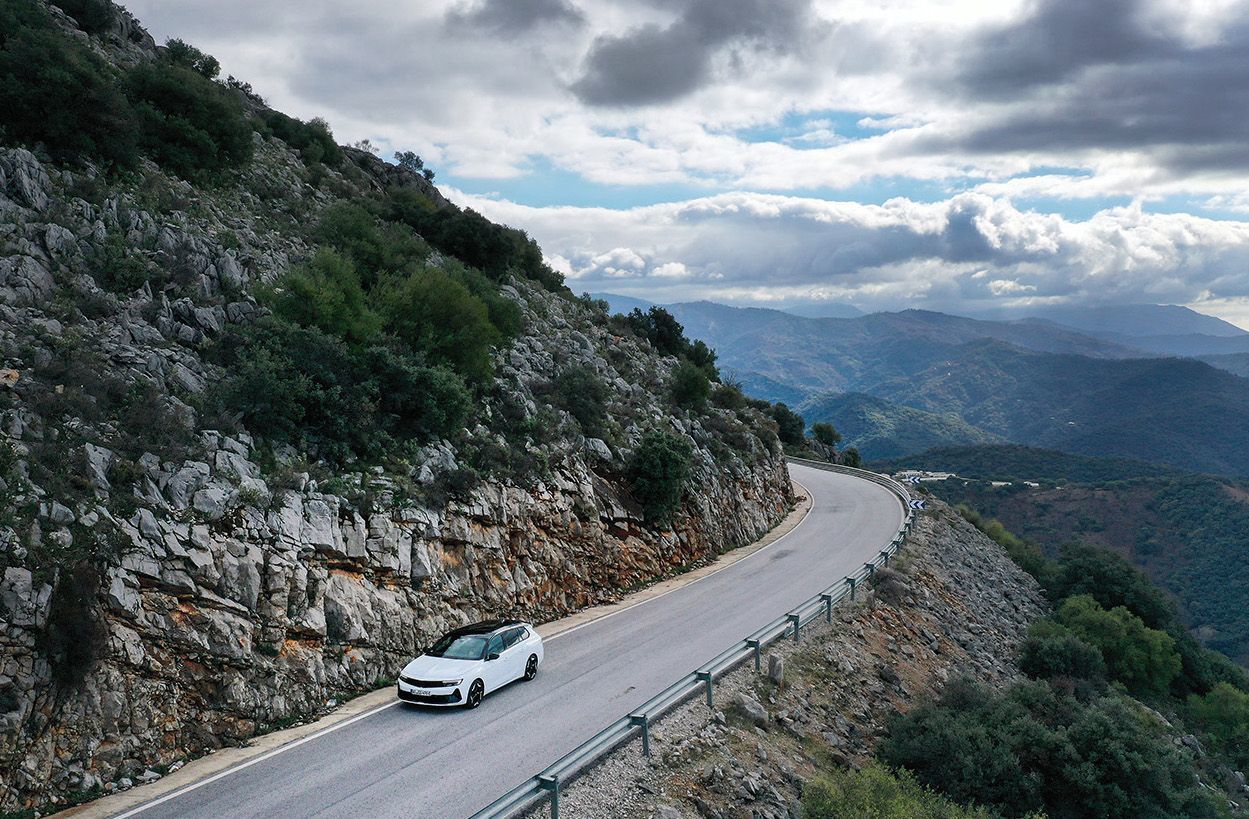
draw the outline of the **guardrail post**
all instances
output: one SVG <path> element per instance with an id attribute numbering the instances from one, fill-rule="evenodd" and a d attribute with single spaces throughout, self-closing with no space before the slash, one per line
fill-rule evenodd
<path id="1" fill-rule="evenodd" d="M 761 671 L 761 648 L 762 642 L 758 639 L 746 639 L 746 644 L 753 649 L 754 655 L 754 665 L 756 673 Z"/>
<path id="2" fill-rule="evenodd" d="M 830 593 L 822 593 L 819 598 L 824 602 L 825 606 L 826 619 L 827 623 L 832 624 L 832 619 L 833 597 Z"/>
<path id="3" fill-rule="evenodd" d="M 700 671 L 695 673 L 697 678 L 705 683 L 706 702 L 709 708 L 714 710 L 714 697 L 713 676 L 711 672 L 704 672 Z"/>
<path id="4" fill-rule="evenodd" d="M 890 554 L 888 549 L 881 551 L 883 565 L 887 568 L 888 566 Z"/>
<path id="5" fill-rule="evenodd" d="M 800 641 L 800 637 L 801 615 L 792 613 L 787 615 L 787 619 L 793 624 L 793 637 L 795 642 Z"/>
<path id="6" fill-rule="evenodd" d="M 647 758 L 651 756 L 650 748 L 649 725 L 649 721 L 647 715 L 643 714 L 631 714 L 627 717 L 632 725 L 641 727 L 643 756 Z"/>
<path id="7" fill-rule="evenodd" d="M 537 775 L 537 779 L 540 788 L 551 793 L 551 819 L 559 819 L 559 803 L 560 787 L 558 775 L 552 776 Z"/>
<path id="8" fill-rule="evenodd" d="M 852 601 L 856 599 L 856 591 L 857 581 L 852 577 L 847 576 L 845 582 L 850 586 L 850 596 Z"/>
<path id="9" fill-rule="evenodd" d="M 871 562 L 866 562 L 865 566 L 868 570 L 869 575 L 868 580 L 874 580 L 876 568 L 875 564 Z"/>

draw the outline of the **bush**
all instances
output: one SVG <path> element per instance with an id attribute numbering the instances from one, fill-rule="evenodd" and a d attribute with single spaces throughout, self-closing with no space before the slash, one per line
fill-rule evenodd
<path id="1" fill-rule="evenodd" d="M 815 440 L 827 446 L 833 447 L 842 440 L 841 434 L 836 431 L 832 424 L 825 422 L 817 422 L 812 427 L 812 433 Z"/>
<path id="2" fill-rule="evenodd" d="M 422 442 L 436 436 L 447 436 L 460 429 L 471 408 L 471 398 L 461 379 L 444 368 L 427 366 L 419 357 L 383 346 L 353 347 L 315 328 L 301 328 L 274 317 L 246 329 L 229 331 L 218 343 L 213 353 L 230 374 L 210 391 L 209 409 L 223 418 L 244 422 L 251 431 L 272 441 L 290 443 L 336 464 L 356 459 L 384 457 L 403 441 Z"/>
<path id="3" fill-rule="evenodd" d="M 1249 769 L 1249 694 L 1225 682 L 1218 684 L 1205 696 L 1191 696 L 1188 701 L 1188 712 L 1202 729 L 1215 749 L 1228 757 L 1231 762 L 1241 770 Z"/>
<path id="4" fill-rule="evenodd" d="M 292 270 L 268 298 L 276 314 L 303 327 L 315 327 L 330 335 L 355 343 L 365 343 L 374 339 L 381 330 L 382 320 L 368 305 L 358 270 L 352 262 L 331 250 L 319 250 L 306 266 Z"/>
<path id="5" fill-rule="evenodd" d="M 840 455 L 839 461 L 841 465 L 853 468 L 862 468 L 862 458 L 856 447 L 847 447 Z"/>
<path id="6" fill-rule="evenodd" d="M 265 124 L 273 135 L 298 151 L 306 165 L 312 166 L 319 163 L 336 169 L 342 165 L 345 155 L 334 139 L 330 127 L 324 119 L 316 118 L 306 122 L 276 111 L 266 111 L 263 117 Z"/>
<path id="7" fill-rule="evenodd" d="M 721 408 L 732 410 L 739 410 L 745 408 L 748 404 L 746 397 L 742 391 L 739 383 L 720 383 L 713 389 L 711 397 L 712 403 Z"/>
<path id="8" fill-rule="evenodd" d="M 0 111 L 4 111 L 0 124 L 8 140 L 29 145 L 42 144 L 59 160 L 92 160 L 117 168 L 132 168 L 138 160 L 138 132 L 130 103 L 120 91 L 111 69 L 83 45 L 54 30 L 46 12 L 35 3 L 8 0 L 0 4 Z"/>
<path id="9" fill-rule="evenodd" d="M 682 361 L 673 372 L 670 387 L 670 393 L 673 401 L 677 406 L 690 409 L 701 409 L 705 404 L 711 392 L 711 384 L 705 371 L 700 367 L 689 361 Z"/>
<path id="10" fill-rule="evenodd" d="M 778 436 L 782 443 L 794 446 L 801 446 L 805 440 L 805 421 L 801 416 L 791 410 L 786 404 L 777 402 L 771 409 L 771 414 L 778 426 Z"/>
<path id="11" fill-rule="evenodd" d="M 606 404 L 610 397 L 610 392 L 605 382 L 590 368 L 578 365 L 568 367 L 561 371 L 553 383 L 553 403 L 568 412 L 575 418 L 585 434 L 591 437 L 602 437 L 602 424 L 606 417 Z"/>
<path id="12" fill-rule="evenodd" d="M 141 128 L 141 148 L 165 170 L 191 180 L 203 180 L 244 164 L 252 155 L 252 130 L 237 99 L 228 91 L 206 77 L 196 69 L 173 63 L 141 63 L 130 71 L 126 80 L 127 94 L 134 106 Z"/>
<path id="13" fill-rule="evenodd" d="M 1053 817 L 1125 817 L 1220 816 L 1220 805 L 1197 786 L 1192 766 L 1167 738 L 1156 719 L 1117 695 L 1083 701 L 1038 682 L 1020 683 L 1000 697 L 968 681 L 954 681 L 938 701 L 892 719 L 889 734 L 878 752 L 885 763 L 910 769 L 920 782 L 959 802 L 980 804 L 1010 817 L 1042 811 Z"/>
<path id="14" fill-rule="evenodd" d="M 436 268 L 423 268 L 402 277 L 395 277 L 379 285 L 376 299 L 377 309 L 389 331 L 404 342 L 436 363 L 446 364 L 471 381 L 485 382 L 491 375 L 490 350 L 503 336 L 490 321 L 488 309 L 482 301 L 473 296 L 466 286 Z"/>
<path id="15" fill-rule="evenodd" d="M 1020 670 L 1029 677 L 1047 681 L 1061 679 L 1099 681 L 1105 679 L 1106 667 L 1101 652 L 1052 620 L 1042 619 L 1031 625 L 1028 636 L 1020 649 L 1019 664 Z"/>
<path id="16" fill-rule="evenodd" d="M 634 497 L 641 505 L 647 521 L 659 523 L 669 523 L 679 506 L 690 471 L 692 447 L 686 440 L 661 432 L 651 432 L 644 438 L 632 457 L 628 471 L 631 491 Z"/>
<path id="17" fill-rule="evenodd" d="M 993 814 L 980 808 L 963 808 L 922 785 L 905 768 L 895 772 L 876 764 L 870 764 L 859 770 L 842 770 L 820 773 L 804 787 L 802 796 L 803 816 L 807 819 L 926 819 L 992 819 Z"/>
<path id="18" fill-rule="evenodd" d="M 220 72 L 220 64 L 218 60 L 179 39 L 172 39 L 166 42 L 165 51 L 165 57 L 171 64 L 190 69 L 206 79 L 215 80 Z"/>
<path id="19" fill-rule="evenodd" d="M 1100 651 L 1111 678 L 1122 683 L 1134 694 L 1161 696 L 1167 693 L 1172 681 L 1180 671 L 1181 663 L 1172 637 L 1164 632 L 1148 628 L 1141 619 L 1121 605 L 1106 611 L 1091 595 L 1077 595 L 1064 601 L 1054 619 L 1077 637 Z"/>
<path id="20" fill-rule="evenodd" d="M 1058 569 L 1047 588 L 1051 601 L 1056 602 L 1075 595 L 1090 595 L 1105 609 L 1123 606 L 1142 620 L 1150 628 L 1165 629 L 1178 620 L 1176 609 L 1163 591 L 1156 586 L 1141 572 L 1118 555 L 1106 549 L 1078 544 L 1070 544 L 1062 547 Z"/>

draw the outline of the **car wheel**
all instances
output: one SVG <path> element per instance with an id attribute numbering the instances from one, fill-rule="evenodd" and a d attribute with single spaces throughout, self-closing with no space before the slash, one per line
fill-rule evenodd
<path id="1" fill-rule="evenodd" d="M 526 681 L 530 681 L 536 677 L 538 666 L 538 659 L 536 655 L 531 655 L 528 659 L 523 678 Z"/>
<path id="2" fill-rule="evenodd" d="M 465 703 L 465 707 L 469 709 L 473 709 L 479 706 L 484 696 L 484 683 L 479 679 L 471 683 Z"/>

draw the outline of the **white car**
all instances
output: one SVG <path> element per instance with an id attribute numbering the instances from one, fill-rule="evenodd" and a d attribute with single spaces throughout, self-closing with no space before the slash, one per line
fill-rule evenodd
<path id="1" fill-rule="evenodd" d="M 533 680 L 544 657 L 542 639 L 531 624 L 516 620 L 492 620 L 469 625 L 447 633 L 423 654 L 406 665 L 400 674 L 397 686 L 398 696 L 402 701 L 426 705 L 477 707 L 485 695 L 519 679 Z"/>

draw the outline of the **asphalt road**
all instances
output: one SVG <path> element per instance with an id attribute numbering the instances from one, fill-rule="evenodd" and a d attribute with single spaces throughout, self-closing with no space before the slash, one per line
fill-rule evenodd
<path id="1" fill-rule="evenodd" d="M 143 817 L 393 817 L 443 819 L 468 816 L 749 633 L 861 567 L 890 541 L 904 517 L 899 499 L 881 486 L 849 476 L 793 465 L 790 473 L 812 493 L 812 510 L 799 526 L 771 545 L 725 569 L 665 595 L 548 639 L 545 662 L 534 682 L 514 684 L 490 696 L 475 711 L 424 709 L 402 703 L 143 811 Z"/>

